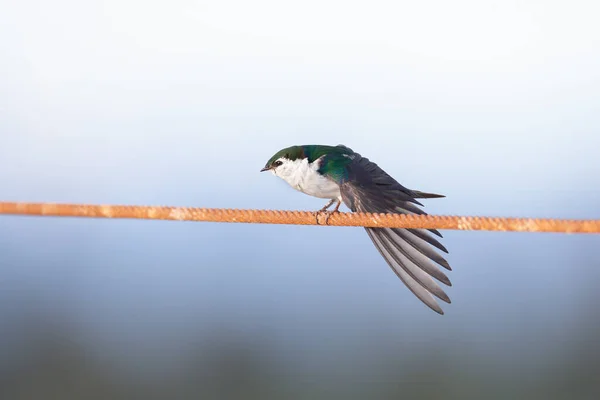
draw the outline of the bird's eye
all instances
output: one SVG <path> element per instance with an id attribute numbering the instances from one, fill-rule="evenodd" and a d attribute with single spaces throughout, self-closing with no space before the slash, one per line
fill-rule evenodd
<path id="1" fill-rule="evenodd" d="M 273 165 L 275 167 L 277 167 L 283 164 L 284 163 L 280 160 L 278 160 L 274 162 Z"/>

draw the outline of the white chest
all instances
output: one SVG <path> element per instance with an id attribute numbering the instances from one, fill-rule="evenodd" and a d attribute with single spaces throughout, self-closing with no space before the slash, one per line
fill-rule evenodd
<path id="1" fill-rule="evenodd" d="M 291 186 L 295 189 L 309 195 L 320 198 L 333 199 L 339 199 L 341 196 L 338 184 L 324 177 L 317 172 L 319 165 L 319 160 L 315 161 L 313 164 L 309 164 L 307 159 L 299 160 L 289 161 L 272 172 L 286 181 Z"/>

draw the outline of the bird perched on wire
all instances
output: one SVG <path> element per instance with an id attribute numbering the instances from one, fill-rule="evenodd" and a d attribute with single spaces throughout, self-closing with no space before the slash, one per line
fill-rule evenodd
<path id="1" fill-rule="evenodd" d="M 353 212 L 418 214 L 427 214 L 417 206 L 423 206 L 417 199 L 430 198 L 440 198 L 446 196 L 407 189 L 399 183 L 376 164 L 345 146 L 302 145 L 289 147 L 279 151 L 272 156 L 261 171 L 269 171 L 284 180 L 295 189 L 312 196 L 331 200 L 316 214 L 326 213 L 326 215 L 337 212 L 342 202 Z M 452 301 L 433 278 L 450 287 L 452 283 L 437 265 L 451 271 L 450 265 L 434 248 L 448 253 L 447 249 L 433 236 L 443 237 L 436 229 L 364 228 L 380 253 L 402 282 L 424 303 L 439 314 L 443 314 L 443 310 L 433 296 L 447 303 Z M 336 204 L 333 210 L 327 209 Z"/>

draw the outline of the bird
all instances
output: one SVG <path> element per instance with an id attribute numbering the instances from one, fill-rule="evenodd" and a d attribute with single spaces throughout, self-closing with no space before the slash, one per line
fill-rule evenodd
<path id="1" fill-rule="evenodd" d="M 329 216 L 338 212 L 342 203 L 353 212 L 382 213 L 393 213 L 415 215 L 427 215 L 422 209 L 423 204 L 416 199 L 444 198 L 443 195 L 408 189 L 398 182 L 375 163 L 344 145 L 340 144 L 336 146 L 322 145 L 298 145 L 285 148 L 275 153 L 260 171 L 268 171 L 287 182 L 293 188 L 310 196 L 330 200 L 327 204 L 315 213 Z M 449 287 L 453 285 L 440 266 L 451 272 L 451 267 L 438 251 L 448 253 L 447 249 L 437 240 L 443 235 L 435 229 L 381 228 L 365 227 L 366 232 L 381 255 L 399 278 L 414 295 L 431 309 L 441 315 L 445 314 L 436 298 L 450 305 L 451 300 L 436 280 Z M 335 204 L 334 210 L 328 209 Z"/>

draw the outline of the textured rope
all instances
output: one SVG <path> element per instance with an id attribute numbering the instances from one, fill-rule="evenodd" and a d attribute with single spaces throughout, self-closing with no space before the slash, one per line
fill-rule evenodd
<path id="1" fill-rule="evenodd" d="M 449 216 L 354 213 L 334 213 L 329 218 L 323 213 L 316 215 L 312 212 L 301 211 L 222 209 L 151 206 L 101 205 L 34 203 L 0 202 L 0 214 L 12 215 L 108 218 L 169 220 L 188 221 L 281 224 L 347 226 L 440 229 L 502 231 L 581 233 L 600 233 L 600 220 L 573 220 L 518 218 L 504 218 Z"/>

